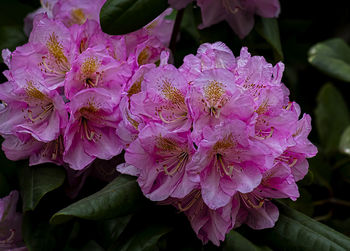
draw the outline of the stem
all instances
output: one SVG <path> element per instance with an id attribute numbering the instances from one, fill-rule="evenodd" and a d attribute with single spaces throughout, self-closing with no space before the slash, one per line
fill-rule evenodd
<path id="1" fill-rule="evenodd" d="M 313 205 L 317 206 L 322 205 L 328 203 L 350 207 L 350 202 L 348 201 L 343 200 L 335 198 L 328 198 L 330 199 L 321 200 L 313 202 Z"/>
<path id="2" fill-rule="evenodd" d="M 176 42 L 178 34 L 180 30 L 180 27 L 181 23 L 184 13 L 184 9 L 182 9 L 178 11 L 176 17 L 175 22 L 172 33 L 170 43 L 169 48 L 172 52 L 174 54 L 175 52 Z"/>

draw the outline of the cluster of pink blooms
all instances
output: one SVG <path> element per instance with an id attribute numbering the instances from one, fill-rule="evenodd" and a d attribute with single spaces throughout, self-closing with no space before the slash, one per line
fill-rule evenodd
<path id="1" fill-rule="evenodd" d="M 284 67 L 282 63 L 272 66 L 263 57 L 251 56 L 246 48 L 242 48 L 239 58 L 235 57 L 229 48 L 220 42 L 201 45 L 196 55 L 185 56 L 183 65 L 177 68 L 168 63 L 169 53 L 166 47 L 169 41 L 172 22 L 163 18 L 172 11 L 167 11 L 141 30 L 122 36 L 110 36 L 101 31 L 98 14 L 105 0 L 46 1 L 42 9 L 27 17 L 28 24 L 29 42 L 13 51 L 3 50 L 3 58 L 9 69 L 3 73 L 9 81 L 0 85 L 0 133 L 5 140 L 2 147 L 8 159 L 17 160 L 29 157 L 30 165 L 51 162 L 79 170 L 86 169 L 96 158 L 108 160 L 125 150 L 125 163 L 117 166 L 119 172 L 137 176 L 137 180 L 145 197 L 163 204 L 171 204 L 186 214 L 195 232 L 205 244 L 209 239 L 218 246 L 230 229 L 246 224 L 255 229 L 273 227 L 278 217 L 278 210 L 270 198 L 290 198 L 294 201 L 299 195 L 296 182 L 304 177 L 308 170 L 307 158 L 314 156 L 317 150 L 307 138 L 311 129 L 310 116 L 306 114 L 300 119 L 300 108 L 296 103 L 289 101 L 289 91 L 281 82 Z M 228 1 L 218 1 L 229 9 L 233 8 Z M 198 1 L 199 6 L 210 1 Z M 261 9 L 255 6 L 253 13 Z M 234 4 L 244 4 L 243 0 Z"/>
<path id="2" fill-rule="evenodd" d="M 123 119 L 119 106 L 129 80 L 141 66 L 159 61 L 161 52 L 166 51 L 165 47 L 170 38 L 173 22 L 163 18 L 173 10 L 168 9 L 158 18 L 142 29 L 124 36 L 112 36 L 102 32 L 99 22 L 99 12 L 106 0 L 71 0 L 47 1 L 43 2 L 44 7 L 27 17 L 27 24 L 32 24 L 28 43 L 19 47 L 12 53 L 8 50 L 3 50 L 2 57 L 10 70 L 3 72 L 9 81 L 0 85 L 0 133 L 5 139 L 2 147 L 8 158 L 14 160 L 29 158 L 32 165 L 48 162 L 60 164 L 67 163 L 74 170 L 82 170 L 96 158 L 109 159 L 121 153 L 123 146 L 116 130 Z"/>
<path id="3" fill-rule="evenodd" d="M 254 14 L 267 18 L 273 18 L 278 16 L 280 12 L 280 5 L 278 0 L 196 0 L 197 4 L 201 9 L 202 19 L 202 23 L 199 27 L 200 29 L 205 28 L 225 20 L 239 37 L 242 39 L 251 31 L 254 25 Z M 169 4 L 176 9 L 181 9 L 186 7 L 192 0 L 168 0 Z"/>
<path id="4" fill-rule="evenodd" d="M 296 182 L 304 177 L 308 170 L 308 163 L 306 159 L 315 155 L 318 149 L 306 138 L 311 130 L 310 116 L 306 114 L 300 119 L 300 107 L 294 102 L 289 101 L 289 91 L 281 82 L 284 65 L 280 62 L 273 67 L 262 57 L 249 55 L 247 48 L 242 48 L 240 56 L 235 58 L 230 49 L 221 42 L 211 44 L 202 44 L 195 55 L 185 56 L 183 65 L 177 69 L 172 65 L 166 63 L 162 57 L 160 67 L 144 66 L 134 75 L 134 81 L 125 97 L 125 116 L 123 129 L 126 135 L 134 135 L 130 137 L 123 137 L 128 145 L 125 155 L 126 163 L 117 167 L 120 172 L 138 176 L 138 182 L 146 197 L 162 204 L 171 204 L 186 214 L 195 232 L 204 243 L 210 240 L 218 246 L 230 229 L 246 224 L 255 229 L 260 229 L 273 227 L 278 217 L 278 209 L 269 199 L 274 198 L 288 198 L 295 200 L 300 196 Z"/>

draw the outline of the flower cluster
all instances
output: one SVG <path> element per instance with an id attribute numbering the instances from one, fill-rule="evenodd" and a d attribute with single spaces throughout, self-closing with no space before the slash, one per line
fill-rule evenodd
<path id="1" fill-rule="evenodd" d="M 308 170 L 308 163 L 306 159 L 315 155 L 318 150 L 307 138 L 311 128 L 309 115 L 304 114 L 300 120 L 300 107 L 294 102 L 289 101 L 289 91 L 281 82 L 284 66 L 281 62 L 273 66 L 266 62 L 263 57 L 251 56 L 246 48 L 242 48 L 240 56 L 235 58 L 230 49 L 221 42 L 211 44 L 202 44 L 195 55 L 185 56 L 183 65 L 177 69 L 172 65 L 167 63 L 167 57 L 161 57 L 161 63 L 159 67 L 145 65 L 136 72 L 128 90 L 128 95 L 123 98 L 124 118 L 123 124 L 126 163 L 117 167 L 120 172 L 138 176 L 137 180 L 145 196 L 162 204 L 171 204 L 186 214 L 199 238 L 205 243 L 210 240 L 217 245 L 225 238 L 225 234 L 233 228 L 245 224 L 255 229 L 273 227 L 278 217 L 278 209 L 269 199 L 274 198 L 290 198 L 294 201 L 299 195 L 296 182 L 304 177 Z"/>
<path id="2" fill-rule="evenodd" d="M 280 10 L 280 5 L 278 0 L 266 0 L 262 1 L 250 0 L 197 0 L 197 5 L 201 8 L 202 20 L 203 23 L 199 26 L 200 29 L 205 28 L 225 20 L 237 35 L 242 39 L 251 31 L 254 25 L 254 14 L 267 18 L 278 17 Z M 168 0 L 169 4 L 176 9 L 181 9 L 194 0 Z"/>
<path id="3" fill-rule="evenodd" d="M 163 18 L 173 10 L 168 9 L 158 18 L 140 30 L 121 36 L 112 36 L 102 32 L 99 22 L 99 11 L 106 0 L 45 0 L 42 8 L 27 17 L 26 31 L 29 35 L 29 42 L 12 52 L 3 49 L 2 56 L 9 69 L 3 73 L 9 81 L 0 85 L 0 133 L 4 140 L 2 148 L 9 159 L 16 160 L 29 157 L 30 165 L 48 162 L 69 166 L 73 170 L 85 170 L 96 158 L 108 160 L 125 150 L 125 162 L 116 168 L 119 172 L 137 176 L 137 182 L 146 197 L 161 204 L 170 204 L 186 214 L 196 234 L 205 243 L 209 240 L 218 246 L 228 231 L 245 223 L 256 230 L 274 226 L 278 216 L 278 209 L 269 199 L 276 198 L 290 198 L 294 201 L 299 195 L 296 182 L 304 177 L 308 170 L 307 158 L 314 156 L 318 150 L 307 138 L 311 128 L 311 117 L 305 113 L 300 119 L 300 107 L 294 102 L 289 101 L 289 91 L 281 82 L 284 66 L 281 62 L 272 67 L 263 57 L 251 56 L 246 48 L 242 48 L 239 57 L 235 57 L 229 48 L 221 42 L 200 45 L 196 55 L 185 56 L 183 65 L 178 68 L 168 63 L 170 54 L 166 47 L 169 43 L 172 21 Z M 253 14 L 278 13 L 278 1 L 263 1 L 259 4 L 252 1 L 219 1 L 215 8 L 209 8 L 210 1 L 197 1 L 206 17 L 214 20 L 203 20 L 203 27 L 226 18 L 231 21 L 232 16 L 220 15 L 220 20 L 215 17 L 221 10 L 221 5 L 243 23 L 241 15 L 252 21 Z M 251 28 L 243 24 L 245 31 L 234 30 L 242 35 Z M 209 15 L 208 10 L 215 11 Z"/>
<path id="4" fill-rule="evenodd" d="M 173 21 L 163 19 L 173 10 L 169 9 L 147 26 L 133 33 L 122 36 L 112 36 L 102 32 L 99 22 L 99 11 L 106 0 L 88 1 L 42 0 L 43 7 L 26 18 L 26 30 L 29 34 L 29 42 L 12 52 L 3 49 L 2 56 L 9 69 L 3 73 L 9 81 L 0 85 L 0 133 L 5 139 L 2 147 L 7 157 L 12 160 L 30 157 L 30 165 L 51 162 L 58 164 L 68 163 L 73 170 L 82 170 L 96 158 L 109 159 L 119 154 L 123 148 L 122 141 L 116 131 L 124 118 L 119 106 L 126 87 L 131 78 L 139 67 L 159 61 L 161 52 L 166 50 L 165 46 L 169 41 Z"/>

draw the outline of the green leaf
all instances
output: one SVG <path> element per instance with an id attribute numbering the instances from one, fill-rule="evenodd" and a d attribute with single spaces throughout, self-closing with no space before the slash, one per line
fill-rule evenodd
<path id="1" fill-rule="evenodd" d="M 54 190 L 62 185 L 65 179 L 65 173 L 64 168 L 53 165 L 39 165 L 41 166 L 29 167 L 22 167 L 20 170 L 19 175 L 21 191 L 21 194 L 23 198 L 23 212 L 34 210 L 43 196 L 47 193 Z"/>
<path id="2" fill-rule="evenodd" d="M 315 111 L 317 128 L 321 143 L 324 149 L 325 154 L 336 153 L 338 149 L 340 138 L 344 130 L 350 123 L 349 116 L 349 112 L 346 103 L 343 98 L 341 94 L 334 86 L 330 84 L 325 84 L 322 88 L 319 93 L 317 99 L 318 103 L 317 107 Z"/>
<path id="3" fill-rule="evenodd" d="M 339 147 L 340 152 L 344 153 L 348 155 L 350 155 L 350 126 L 348 126 L 343 133 L 340 140 Z"/>
<path id="4" fill-rule="evenodd" d="M 88 243 L 81 248 L 81 251 L 104 251 L 104 250 L 99 244 L 92 240 L 91 239 Z"/>
<path id="5" fill-rule="evenodd" d="M 103 243 L 103 247 L 108 247 L 119 238 L 129 223 L 132 215 L 128 215 L 126 216 L 110 219 L 97 222 L 97 226 L 98 236 L 99 243 Z"/>
<path id="6" fill-rule="evenodd" d="M 50 225 L 43 215 L 43 212 L 37 213 L 35 211 L 31 211 L 23 214 L 22 229 L 22 235 L 26 246 L 29 251 L 48 250 L 62 250 L 65 245 L 67 241 L 67 238 L 72 230 L 72 224 L 65 225 L 55 226 Z"/>
<path id="7" fill-rule="evenodd" d="M 100 15 L 100 20 L 102 29 L 105 33 L 116 35 L 129 33 L 139 29 L 146 25 L 154 19 L 164 11 L 168 6 L 167 0 L 107 0 L 101 10 Z"/>
<path id="8" fill-rule="evenodd" d="M 276 55 L 275 57 L 277 62 L 283 60 L 283 53 L 281 44 L 280 37 L 279 29 L 277 19 L 269 18 L 261 18 L 257 23 L 255 27 L 256 30 L 259 34 L 261 36 L 270 44 L 274 51 Z"/>
<path id="9" fill-rule="evenodd" d="M 277 202 L 280 212 L 279 220 L 277 222 L 274 228 L 261 231 L 259 237 L 276 250 L 308 250 L 312 251 L 317 250 L 319 251 L 324 250 L 347 250 L 350 246 L 350 238 L 336 231 L 331 228 L 312 219 L 295 210 L 288 207 L 281 203 Z"/>
<path id="10" fill-rule="evenodd" d="M 156 250 L 155 247 L 156 246 L 159 239 L 161 237 L 170 231 L 171 229 L 170 227 L 165 225 L 159 224 L 152 224 L 154 225 L 149 225 L 143 228 L 138 229 L 135 233 L 133 233 L 132 237 L 125 241 L 121 243 L 117 242 L 115 246 L 114 244 L 109 250 L 128 251 L 151 251 Z"/>
<path id="11" fill-rule="evenodd" d="M 338 38 L 335 38 L 318 43 L 309 49 L 308 58 L 309 63 L 318 69 L 322 71 L 330 76 L 342 81 L 350 82 L 350 48 L 343 40 Z"/>
<path id="12" fill-rule="evenodd" d="M 223 247 L 223 251 L 240 250 L 249 251 L 253 251 L 270 250 L 270 249 L 266 247 L 262 248 L 256 245 L 242 235 L 236 231 L 232 230 L 226 236 L 226 238 Z"/>
<path id="13" fill-rule="evenodd" d="M 120 175 L 100 191 L 80 200 L 61 210 L 53 215 L 50 221 L 53 224 L 60 224 L 69 220 L 73 217 L 84 218 L 82 219 L 98 220 L 107 219 L 128 214 L 132 211 L 136 210 L 139 206 L 139 202 L 143 197 L 136 182 L 134 177 L 124 175 Z"/>

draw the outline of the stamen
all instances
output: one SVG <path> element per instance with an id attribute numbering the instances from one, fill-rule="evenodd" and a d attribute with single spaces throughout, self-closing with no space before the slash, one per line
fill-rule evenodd
<path id="1" fill-rule="evenodd" d="M 228 165 L 227 168 L 225 164 L 224 164 L 222 155 L 218 154 L 217 153 L 217 157 L 218 169 L 220 173 L 221 176 L 221 170 L 223 170 L 226 175 L 230 177 L 232 177 L 233 172 L 234 168 L 234 166 L 232 165 Z"/>
<path id="2" fill-rule="evenodd" d="M 82 122 L 81 122 L 83 126 L 84 134 L 83 133 L 82 138 L 83 140 L 83 135 L 90 141 L 94 140 L 95 132 L 89 129 L 87 122 L 88 120 L 83 117 L 81 118 Z"/>
<path id="3" fill-rule="evenodd" d="M 52 111 L 54 107 L 55 106 L 51 103 L 49 104 L 44 107 L 42 107 L 43 111 L 43 112 L 39 114 L 39 115 L 34 118 L 33 119 L 32 112 L 31 110 L 28 110 L 28 118 L 33 122 L 38 121 L 36 120 L 41 120 L 47 117 L 48 113 Z"/>
<path id="4" fill-rule="evenodd" d="M 182 169 L 182 167 L 186 166 L 188 160 L 189 154 L 187 152 L 183 152 L 178 156 L 176 157 L 177 161 L 177 164 L 173 170 L 169 172 L 168 170 L 169 170 L 171 166 L 163 165 L 163 167 L 165 174 L 171 176 Z"/>
<path id="5" fill-rule="evenodd" d="M 230 12 L 230 13 L 235 14 L 241 9 L 238 7 L 237 7 L 234 9 L 233 10 L 230 4 L 230 0 L 222 0 L 224 8 Z"/>
<path id="6" fill-rule="evenodd" d="M 184 208 L 181 203 L 182 202 L 178 202 L 178 204 L 177 205 L 180 211 L 180 212 L 184 212 L 190 209 L 198 200 L 201 196 L 201 195 L 200 191 L 196 191 L 195 195 L 194 196 L 190 201 Z"/>
<path id="7" fill-rule="evenodd" d="M 4 240 L 0 240 L 0 244 L 9 244 L 14 242 L 15 236 L 15 230 L 13 229 L 9 229 L 10 234 L 8 238 Z"/>
<path id="8" fill-rule="evenodd" d="M 163 116 L 161 111 L 158 112 L 159 117 L 164 123 L 169 124 L 170 124 L 182 119 L 187 118 L 187 113 L 178 117 L 174 117 L 176 118 L 172 120 L 166 120 Z"/>
<path id="9" fill-rule="evenodd" d="M 298 159 L 295 158 L 292 163 L 287 166 L 291 167 L 295 166 L 296 162 L 297 164 Z"/>
<path id="10" fill-rule="evenodd" d="M 240 194 L 244 203 L 246 207 L 251 208 L 258 209 L 262 207 L 265 201 L 265 199 L 260 197 L 253 193 L 250 193 L 251 196 L 258 201 L 258 204 L 256 204 L 249 198 L 247 194 Z"/>

